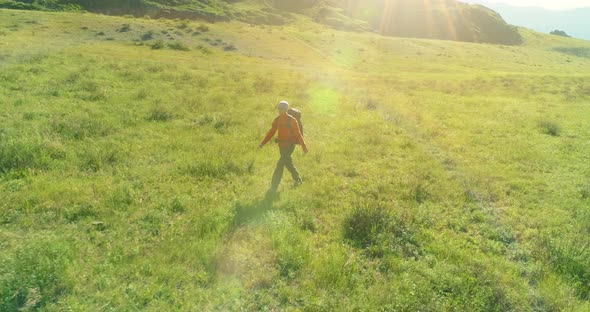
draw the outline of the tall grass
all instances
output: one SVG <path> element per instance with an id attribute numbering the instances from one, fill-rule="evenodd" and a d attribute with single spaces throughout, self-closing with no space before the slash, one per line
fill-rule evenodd
<path id="1" fill-rule="evenodd" d="M 344 237 L 357 247 L 362 248 L 371 256 L 380 257 L 391 253 L 405 257 L 417 257 L 420 253 L 420 247 L 415 230 L 411 229 L 408 224 L 396 219 L 396 218 L 388 208 L 374 204 L 366 204 L 355 208 L 346 218 L 344 224 Z"/>
<path id="2" fill-rule="evenodd" d="M 528 43 L 518 47 L 466 44 L 447 41 L 387 38 L 368 33 L 329 31 L 303 20 L 285 27 L 257 27 L 237 23 L 195 24 L 179 21 L 0 10 L 0 28 L 6 29 L 0 49 L 0 123 L 0 310 L 7 310 L 154 310 L 451 311 L 588 311 L 588 255 L 585 237 L 589 230 L 587 172 L 588 107 L 585 99 L 588 79 L 579 70 L 590 65 L 585 58 L 557 59 L 552 47 L 571 43 L 522 30 Z M 294 189 L 287 171 L 277 194 L 266 194 L 279 152 L 275 145 L 257 149 L 276 114 L 275 104 L 283 98 L 302 111 L 310 153 L 304 156 L 299 146 L 292 156 L 306 183 Z M 191 50 L 175 51 L 161 40 L 180 42 Z M 227 54 L 229 42 L 240 48 Z"/>
<path id="3" fill-rule="evenodd" d="M 55 240 L 39 238 L 29 240 L 24 244 L 14 250 L 3 252 L 0 264 L 0 307 L 3 311 L 34 310 L 40 309 L 71 291 L 72 284 L 67 277 L 66 271 L 73 255 L 71 249 L 66 243 Z"/>
<path id="4" fill-rule="evenodd" d="M 0 173 L 6 173 L 15 170 L 24 170 L 37 168 L 42 169 L 47 167 L 50 163 L 52 159 L 60 157 L 59 152 L 52 153 L 52 149 L 47 143 L 43 142 L 41 138 L 37 136 L 25 136 L 21 137 L 15 136 L 0 135 Z"/>

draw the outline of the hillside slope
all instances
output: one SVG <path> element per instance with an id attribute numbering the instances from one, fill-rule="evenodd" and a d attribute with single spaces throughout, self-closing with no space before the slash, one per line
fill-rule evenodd
<path id="1" fill-rule="evenodd" d="M 439 39 L 472 42 L 482 42 L 512 45 L 522 44 L 522 39 L 515 27 L 509 25 L 495 12 L 485 7 L 477 5 L 469 5 L 453 0 L 429 0 L 423 1 L 399 0 L 349 1 L 332 1 L 344 9 L 347 15 L 367 21 L 371 26 L 382 34 L 395 36 Z"/>
<path id="2" fill-rule="evenodd" d="M 142 19 L 84 14 L 0 10 L 0 206 L 0 310 L 86 311 L 169 310 L 208 311 L 275 310 L 545 311 L 552 310 L 587 311 L 590 307 L 590 252 L 586 246 L 590 229 L 589 112 L 590 87 L 588 74 L 579 70 L 590 66 L 590 58 L 566 52 L 590 50 L 589 42 L 522 31 L 525 43 L 518 47 L 419 39 L 385 37 L 371 33 L 341 32 L 303 19 L 281 26 Z M 295 161 L 306 183 L 294 189 L 285 175 L 278 199 L 264 198 L 278 154 L 277 147 L 257 148 L 276 113 L 274 104 L 283 98 L 302 110 L 310 154 L 294 153 Z"/>
<path id="3" fill-rule="evenodd" d="M 322 23 L 337 29 L 348 30 L 368 30 L 367 24 L 374 30 L 385 35 L 452 40 L 471 42 L 481 42 L 512 45 L 522 44 L 522 39 L 515 27 L 508 25 L 497 13 L 483 6 L 469 5 L 453 0 L 428 0 L 424 1 L 404 0 L 337 0 L 325 1 L 309 0 L 305 1 L 283 0 L 279 1 L 241 0 L 230 1 L 214 0 L 203 1 L 199 0 L 176 1 L 172 0 L 118 0 L 100 1 L 78 0 L 1 0 L 0 7 L 40 9 L 46 8 L 54 10 L 79 8 L 93 12 L 117 15 L 130 14 L 141 17 L 146 15 L 155 18 L 175 18 L 204 19 L 212 22 L 234 20 L 258 24 L 283 24 L 293 21 L 293 13 L 308 16 L 316 22 Z"/>
<path id="4" fill-rule="evenodd" d="M 575 37 L 586 40 L 590 40 L 590 22 L 587 17 L 590 16 L 590 7 L 561 11 L 548 10 L 540 7 L 521 7 L 513 6 L 503 3 L 494 3 L 483 0 L 473 0 L 469 2 L 480 3 L 499 12 L 506 21 L 512 24 L 533 29 L 540 32 L 549 33 L 554 30 L 562 30 Z"/>

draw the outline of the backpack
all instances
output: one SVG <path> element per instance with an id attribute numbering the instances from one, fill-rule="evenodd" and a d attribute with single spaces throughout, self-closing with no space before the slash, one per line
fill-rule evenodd
<path id="1" fill-rule="evenodd" d="M 300 110 L 292 108 L 289 108 L 287 112 L 287 114 L 293 117 L 297 120 L 299 127 L 300 132 L 302 136 L 304 136 L 303 127 L 301 119 L 302 114 Z M 290 124 L 289 122 L 289 126 L 290 128 Z"/>

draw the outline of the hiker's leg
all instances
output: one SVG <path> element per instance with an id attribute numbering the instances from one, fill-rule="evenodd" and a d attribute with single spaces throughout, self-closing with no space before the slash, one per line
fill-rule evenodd
<path id="1" fill-rule="evenodd" d="M 282 147 L 280 147 L 280 152 L 281 156 L 277 163 L 277 165 L 272 178 L 271 189 L 273 190 L 277 190 L 282 178 L 284 168 L 285 164 L 285 159 L 284 154 L 285 154 Z"/>
<path id="2" fill-rule="evenodd" d="M 291 156 L 295 148 L 295 144 L 285 149 L 285 165 L 291 174 L 294 181 L 299 182 L 300 182 L 301 179 L 299 174 L 296 168 L 293 163 L 292 158 Z"/>

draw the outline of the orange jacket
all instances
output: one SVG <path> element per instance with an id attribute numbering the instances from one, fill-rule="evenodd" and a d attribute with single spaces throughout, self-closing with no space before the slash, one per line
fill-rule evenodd
<path id="1" fill-rule="evenodd" d="M 307 148 L 305 142 L 300 132 L 299 126 L 297 120 L 293 117 L 286 113 L 282 113 L 276 118 L 275 118 L 272 124 L 272 128 L 268 132 L 261 144 L 262 146 L 269 142 L 278 130 L 278 136 L 279 146 L 284 147 L 295 144 L 299 143 L 305 151 Z"/>

